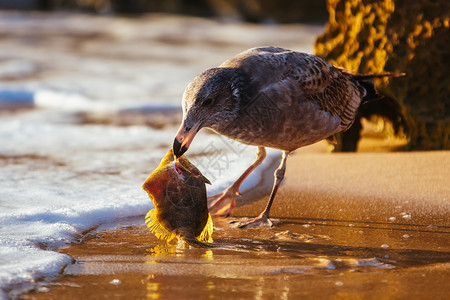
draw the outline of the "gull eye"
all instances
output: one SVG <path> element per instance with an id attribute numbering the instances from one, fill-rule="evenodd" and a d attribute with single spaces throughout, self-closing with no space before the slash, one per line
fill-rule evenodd
<path id="1" fill-rule="evenodd" d="M 208 98 L 206 99 L 202 102 L 202 106 L 208 106 L 212 104 L 213 100 L 212 98 Z"/>

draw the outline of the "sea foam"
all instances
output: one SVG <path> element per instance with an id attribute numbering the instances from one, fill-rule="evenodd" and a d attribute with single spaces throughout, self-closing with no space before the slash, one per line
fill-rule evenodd
<path id="1" fill-rule="evenodd" d="M 45 90 L 8 92 L 8 107 L 23 107 L 25 102 L 30 108 L 24 112 L 7 114 L 0 120 L 0 157 L 2 185 L 0 192 L 0 251 L 1 255 L 0 274 L 0 288 L 7 292 L 18 286 L 25 288 L 32 285 L 36 280 L 56 276 L 72 260 L 68 256 L 55 252 L 60 247 L 78 241 L 83 233 L 108 222 L 120 224 L 119 220 L 144 214 L 153 207 L 141 186 L 144 181 L 170 147 L 177 128 L 156 129 L 140 125 L 122 127 L 93 124 L 80 124 L 76 116 L 79 112 L 106 111 L 104 103 L 93 101 L 84 96 Z M 200 132 L 187 155 L 192 155 L 194 164 L 214 183 L 208 187 L 208 195 L 219 192 L 231 184 L 252 162 L 256 151 L 256 147 L 245 146 L 219 136 Z M 109 105 L 107 111 L 131 111 L 145 113 L 161 110 L 173 109 L 172 105 L 149 107 Z M 263 165 L 242 186 L 241 193 L 259 182 Z M 276 151 L 270 151 L 265 165 L 280 156 Z"/>

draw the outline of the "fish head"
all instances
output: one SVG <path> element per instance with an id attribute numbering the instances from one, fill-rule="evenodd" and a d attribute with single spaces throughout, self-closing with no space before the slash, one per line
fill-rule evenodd
<path id="1" fill-rule="evenodd" d="M 180 191 L 200 184 L 196 182 L 200 180 L 205 183 L 212 184 L 187 158 L 183 157 L 176 159 L 171 148 L 162 160 L 157 168 L 152 172 L 144 183 L 142 187 L 150 196 L 153 202 L 163 198 L 165 193 L 170 192 Z"/>
<path id="2" fill-rule="evenodd" d="M 142 187 L 149 195 L 153 201 L 157 197 L 159 193 L 163 192 L 163 191 L 167 184 L 167 182 L 170 182 L 172 178 L 175 174 L 174 164 L 175 160 L 172 149 L 170 149 L 161 161 L 159 165 L 148 177 L 144 183 Z"/>

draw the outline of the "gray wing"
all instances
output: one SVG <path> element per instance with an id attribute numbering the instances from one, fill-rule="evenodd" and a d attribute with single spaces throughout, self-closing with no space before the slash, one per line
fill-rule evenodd
<path id="1" fill-rule="evenodd" d="M 263 93 L 276 101 L 284 101 L 286 106 L 301 105 L 306 102 L 316 105 L 322 110 L 340 119 L 339 131 L 348 129 L 353 122 L 365 91 L 356 81 L 352 80 L 351 74 L 343 72 L 322 59 L 316 56 L 275 47 L 263 47 L 250 49 L 224 62 L 220 67 L 227 67 L 238 68 L 248 75 L 252 85 L 256 90 L 256 94 Z"/>

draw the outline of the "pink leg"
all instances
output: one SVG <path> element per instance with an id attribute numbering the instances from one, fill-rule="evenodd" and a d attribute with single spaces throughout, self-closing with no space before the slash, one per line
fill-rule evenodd
<path id="1" fill-rule="evenodd" d="M 235 207 L 236 207 L 235 200 L 236 195 L 239 195 L 239 188 L 242 183 L 245 179 L 256 167 L 262 163 L 266 156 L 266 152 L 264 147 L 259 147 L 254 161 L 249 167 L 230 187 L 226 189 L 222 192 L 218 194 L 208 197 L 208 205 L 209 211 L 212 215 L 225 216 L 227 217 L 231 215 Z"/>
<path id="2" fill-rule="evenodd" d="M 269 218 L 269 212 L 278 189 L 284 177 L 285 172 L 286 168 L 286 163 L 287 157 L 289 153 L 288 151 L 283 151 L 283 154 L 280 165 L 274 174 L 275 179 L 272 191 L 268 202 L 263 212 L 257 217 L 253 219 L 247 220 L 249 221 L 238 222 L 237 226 L 241 228 L 269 227 L 272 227 L 273 225 L 272 221 Z"/>

